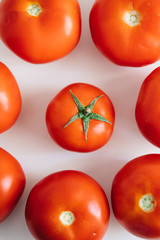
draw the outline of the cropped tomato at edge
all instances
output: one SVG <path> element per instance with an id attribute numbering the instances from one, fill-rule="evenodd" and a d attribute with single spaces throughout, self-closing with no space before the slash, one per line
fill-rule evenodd
<path id="1" fill-rule="evenodd" d="M 2 0 L 0 6 L 0 35 L 1 39 L 7 47 L 20 57 L 28 62 L 37 64 L 50 62 L 61 58 L 67 55 L 75 48 L 79 41 L 81 33 L 81 17 L 80 8 L 79 4 L 77 0 L 40 0 L 34 1 L 18 0 Z"/>
<path id="2" fill-rule="evenodd" d="M 143 136 L 149 141 L 156 146 L 160 148 L 160 122 L 159 124 L 160 116 L 160 67 L 158 67 L 147 76 L 147 77 L 144 81 L 141 87 L 137 101 L 135 111 L 135 115 L 137 124 Z"/>
<path id="3" fill-rule="evenodd" d="M 91 10 L 89 19 L 90 25 L 91 35 L 94 43 L 103 55 L 118 65 L 138 67 L 150 64 L 160 59 L 160 17 L 159 13 L 160 11 L 160 7 L 159 0 L 124 0 L 116 0 L 116 5 L 114 0 L 96 0 Z"/>
<path id="4" fill-rule="evenodd" d="M 150 154 L 138 157 L 129 162 L 123 167 L 119 171 L 116 175 L 113 181 L 112 186 L 112 194 L 111 192 L 112 200 L 112 206 L 114 214 L 117 219 L 121 225 L 125 228 L 131 233 L 139 237 L 147 239 L 160 238 L 160 180 L 160 154 Z"/>
<path id="5" fill-rule="evenodd" d="M 24 190 L 25 186 L 25 182 L 26 182 L 24 173 L 22 168 L 17 160 L 10 154 L 4 150 L 5 149 L 0 148 L 0 222 L 1 222 L 7 218 L 11 213 L 15 207 L 19 200 Z"/>
<path id="6" fill-rule="evenodd" d="M 19 88 L 17 83 L 16 80 L 13 75 L 10 71 L 4 64 L 0 62 L 0 133 L 2 133 L 12 127 L 16 121 L 20 113 L 21 109 L 21 96 Z"/>
<path id="7" fill-rule="evenodd" d="M 66 170 L 64 171 L 56 172 L 46 177 L 36 184 L 31 191 L 28 198 L 25 211 L 26 221 L 29 229 L 33 236 L 38 240 L 74 240 L 101 240 L 106 232 L 110 215 L 108 201 L 104 192 L 100 185 L 92 178 L 86 174 L 75 170 Z"/>
<path id="8" fill-rule="evenodd" d="M 115 113 L 113 105 L 111 101 L 107 95 L 103 91 L 96 87 L 92 85 L 84 83 L 76 83 L 67 86 L 60 91 L 53 99 L 49 104 L 47 108 L 46 115 L 46 122 L 49 133 L 52 139 L 58 144 L 65 149 L 72 151 L 83 152 L 90 152 L 99 149 L 107 143 L 111 136 L 113 131 L 115 118 Z"/>

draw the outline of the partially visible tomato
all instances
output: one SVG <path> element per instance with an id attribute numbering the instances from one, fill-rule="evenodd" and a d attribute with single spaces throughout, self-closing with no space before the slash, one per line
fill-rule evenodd
<path id="1" fill-rule="evenodd" d="M 113 105 L 111 101 L 107 95 L 103 91 L 96 87 L 92 85 L 83 83 L 76 83 L 67 86 L 58 93 L 53 99 L 48 106 L 46 113 L 46 123 L 50 134 L 53 139 L 62 147 L 68 150 L 82 152 L 88 152 L 96 150 L 105 145 L 110 138 L 112 134 L 114 126 L 115 114 Z"/>
<path id="2" fill-rule="evenodd" d="M 46 177 L 34 186 L 29 195 L 26 206 L 25 214 L 28 227 L 35 239 L 40 240 L 93 240 L 100 240 L 105 233 L 108 225 L 109 217 L 109 205 L 105 193 L 99 184 L 91 177 L 81 172 L 72 170 L 67 170 L 54 173 Z"/>
<path id="3" fill-rule="evenodd" d="M 81 29 L 81 22 L 80 9 L 79 4 L 77 0 L 38 0 L 34 1 L 18 0 L 2 0 L 0 7 L 0 36 L 3 42 L 16 54 L 23 59 L 29 62 L 34 63 L 45 63 L 61 58 L 68 54 L 74 49 L 78 42 L 80 37 Z"/>
<path id="4" fill-rule="evenodd" d="M 112 201 L 113 211 L 115 216 L 120 223 L 131 233 L 137 236 L 144 238 L 160 238 L 160 180 L 160 154 L 150 154 L 148 155 L 140 156 L 129 162 L 117 173 L 114 179 L 112 186 Z"/>
<path id="5" fill-rule="evenodd" d="M 24 190 L 26 179 L 25 181 L 25 176 L 22 168 L 16 159 L 2 148 L 0 148 L 0 222 L 7 218 L 12 211 L 15 207 L 21 196 Z"/>
<path id="6" fill-rule="evenodd" d="M 16 80 L 10 71 L 4 64 L 0 62 L 0 133 L 1 133 L 9 129 L 16 121 L 20 113 L 21 109 L 21 96 L 19 88 L 17 84 Z"/>
<path id="7" fill-rule="evenodd" d="M 90 27 L 92 38 L 96 46 L 101 52 L 105 56 L 113 62 L 119 65 L 129 66 L 133 66 L 137 67 L 147 65 L 152 63 L 160 59 L 160 17 L 159 13 L 160 11 L 160 7 L 159 0 L 120 0 L 116 0 L 116 5 L 114 0 L 96 0 L 94 4 L 90 13 Z"/>
<path id="8" fill-rule="evenodd" d="M 160 67 L 158 67 L 145 79 L 141 87 L 137 101 L 135 111 L 136 120 L 139 128 L 144 137 L 152 143 L 158 147 L 160 147 L 160 126 L 159 122 L 160 118 Z"/>

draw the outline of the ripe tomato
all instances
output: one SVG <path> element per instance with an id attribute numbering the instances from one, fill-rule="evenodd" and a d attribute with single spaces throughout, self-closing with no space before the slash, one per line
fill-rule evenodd
<path id="1" fill-rule="evenodd" d="M 128 0 L 117 0 L 115 5 L 115 0 L 96 0 L 90 13 L 90 28 L 92 37 L 95 44 L 100 51 L 108 58 L 115 63 L 119 65 L 130 66 L 136 66 L 136 67 L 150 64 L 156 61 L 160 58 L 160 15 L 159 17 L 160 7 L 159 0 L 148 0 L 146 3 L 146 0 L 136 0 L 132 1 Z"/>
<path id="2" fill-rule="evenodd" d="M 2 41 L 15 53 L 20 57 L 25 60 L 32 63 L 44 63 L 52 61 L 60 58 L 70 53 L 77 44 L 80 38 L 81 26 L 80 8 L 77 0 L 52 0 L 48 1 L 44 0 L 29 1 L 23 0 L 2 0 L 0 7 L 0 33 Z"/>
<path id="3" fill-rule="evenodd" d="M 158 67 L 145 79 L 141 87 L 137 101 L 135 112 L 136 120 L 139 128 L 144 137 L 152 143 L 158 147 L 160 147 L 160 126 L 159 122 L 160 116 L 160 67 Z"/>
<path id="4" fill-rule="evenodd" d="M 109 217 L 109 205 L 105 193 L 99 184 L 91 177 L 81 172 L 72 170 L 67 170 L 51 174 L 36 184 L 30 193 L 27 201 L 25 213 L 27 223 L 30 231 L 37 240 L 77 240 L 85 239 L 86 240 L 100 240 L 105 233 L 108 225 Z"/>
<path id="5" fill-rule="evenodd" d="M 135 235 L 144 238 L 156 238 L 160 237 L 160 221 L 159 223 L 160 215 L 160 181 L 159 183 L 160 175 L 160 154 L 149 154 L 137 158 L 127 163 L 117 174 L 114 179 L 112 187 L 112 203 L 113 209 L 115 216 L 120 223 L 130 232 Z"/>
<path id="6" fill-rule="evenodd" d="M 0 148 L 0 222 L 1 222 L 8 217 L 8 216 L 12 211 L 19 200 L 24 190 L 25 184 L 25 176 L 23 171 L 20 165 L 16 159 L 2 148 Z"/>
<path id="7" fill-rule="evenodd" d="M 14 77 L 10 71 L 4 64 L 0 62 L 0 133 L 1 133 L 9 129 L 16 121 L 20 113 L 21 107 L 21 95 L 16 81 Z"/>
<path id="8" fill-rule="evenodd" d="M 103 146 L 108 141 L 111 136 L 113 129 L 114 125 L 114 121 L 115 115 L 113 106 L 108 96 L 102 91 L 98 88 L 89 84 L 81 83 L 76 83 L 68 86 L 61 90 L 53 99 L 48 106 L 46 113 L 46 123 L 50 134 L 53 139 L 62 147 L 68 150 L 82 152 L 89 152 L 97 149 Z"/>

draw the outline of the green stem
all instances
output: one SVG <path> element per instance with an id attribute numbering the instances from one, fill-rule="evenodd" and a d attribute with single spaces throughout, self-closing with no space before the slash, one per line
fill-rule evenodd
<path id="1" fill-rule="evenodd" d="M 79 100 L 73 93 L 70 89 L 70 92 L 74 101 L 76 105 L 78 110 L 77 114 L 73 116 L 63 128 L 67 127 L 69 125 L 73 122 L 78 119 L 82 119 L 84 132 L 85 138 L 87 141 L 87 135 L 89 127 L 89 123 L 91 119 L 92 119 L 105 122 L 109 124 L 113 124 L 111 122 L 102 116 L 93 112 L 92 111 L 94 106 L 99 98 L 103 97 L 103 95 L 101 95 L 92 100 L 93 101 L 86 106 L 83 105 Z"/>

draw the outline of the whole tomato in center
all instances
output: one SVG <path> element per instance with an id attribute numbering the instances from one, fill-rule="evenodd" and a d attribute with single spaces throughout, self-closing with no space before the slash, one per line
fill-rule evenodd
<path id="1" fill-rule="evenodd" d="M 32 63 L 44 63 L 52 61 L 60 58 L 66 55 L 72 51 L 77 44 L 79 40 L 81 31 L 81 22 L 80 9 L 79 4 L 77 0 L 38 0 L 34 1 L 18 0 L 2 0 L 0 6 L 0 35 L 3 42 L 15 53 L 20 57 L 25 60 Z"/>
<path id="2" fill-rule="evenodd" d="M 57 143 L 62 147 L 66 149 L 71 151 L 84 152 L 90 152 L 99 149 L 107 143 L 111 136 L 114 128 L 115 114 L 114 108 L 112 103 L 108 96 L 100 89 L 92 85 L 84 83 L 75 83 L 70 85 L 69 85 L 60 91 L 52 100 L 49 104 L 47 108 L 46 115 L 46 122 L 49 133 L 53 140 Z"/>

